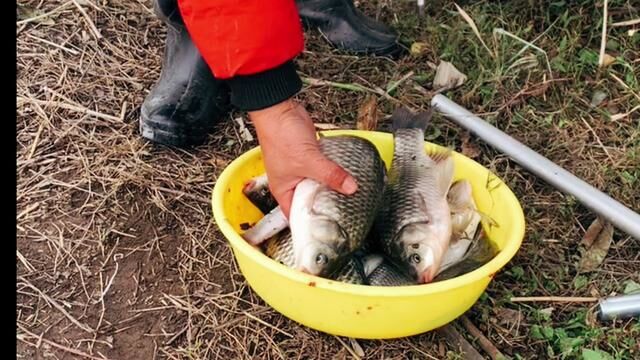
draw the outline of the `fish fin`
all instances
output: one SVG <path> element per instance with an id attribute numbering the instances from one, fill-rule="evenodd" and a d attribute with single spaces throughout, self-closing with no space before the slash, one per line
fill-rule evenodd
<path id="1" fill-rule="evenodd" d="M 475 209 L 475 206 L 472 195 L 472 190 L 471 185 L 469 181 L 464 179 L 456 182 L 452 185 L 447 194 L 447 198 L 451 212 L 456 213 L 463 211 L 469 208 Z"/>
<path id="2" fill-rule="evenodd" d="M 445 199 L 447 195 L 452 184 L 454 172 L 454 164 L 450 148 L 442 151 L 435 151 L 430 154 L 430 158 L 435 162 L 434 167 L 437 175 L 436 180 L 437 188 Z"/>
<path id="3" fill-rule="evenodd" d="M 489 226 L 494 227 L 499 227 L 499 224 L 491 217 L 487 214 L 476 209 L 474 211 L 480 216 L 481 220 L 482 221 L 488 224 Z"/>
<path id="4" fill-rule="evenodd" d="M 462 240 L 463 240 L 460 236 L 460 235 L 455 232 L 452 232 L 452 235 L 449 242 L 449 247 L 451 247 L 455 246 Z"/>
<path id="5" fill-rule="evenodd" d="M 436 276 L 444 271 L 450 267 L 458 263 L 463 260 L 469 249 L 471 247 L 472 241 L 465 239 L 458 239 L 455 243 L 451 243 L 445 254 L 441 263 L 440 267 L 436 273 Z"/>
<path id="6" fill-rule="evenodd" d="M 452 236 L 463 237 L 468 234 L 468 230 L 477 220 L 476 227 L 480 222 L 481 218 L 472 210 L 470 211 L 454 212 L 451 217 L 452 221 L 451 220 L 452 232 Z"/>
<path id="7" fill-rule="evenodd" d="M 290 226 L 287 219 L 284 215 L 279 205 L 266 215 L 251 228 L 242 234 L 242 237 L 252 245 L 258 245 Z"/>
<path id="8" fill-rule="evenodd" d="M 481 263 L 485 263 L 489 261 L 496 256 L 499 251 L 497 245 L 486 236 L 482 236 L 473 242 L 468 251 L 465 257 Z"/>
<path id="9" fill-rule="evenodd" d="M 378 267 L 383 263 L 384 259 L 381 255 L 375 254 L 371 254 L 366 256 L 363 258 L 363 269 L 366 277 L 370 277 L 368 276 Z"/>
<path id="10" fill-rule="evenodd" d="M 424 132 L 432 116 L 432 109 L 422 112 L 415 114 L 405 107 L 402 107 L 395 110 L 391 116 L 392 122 L 392 129 L 394 132 L 399 129 L 409 129 L 413 128 L 422 130 Z"/>
<path id="11" fill-rule="evenodd" d="M 419 206 L 422 214 L 427 214 L 428 212 L 428 203 L 423 193 L 416 190 L 416 193 L 418 197 L 420 200 L 418 203 Z M 430 219 L 425 220 L 428 222 L 429 220 Z"/>

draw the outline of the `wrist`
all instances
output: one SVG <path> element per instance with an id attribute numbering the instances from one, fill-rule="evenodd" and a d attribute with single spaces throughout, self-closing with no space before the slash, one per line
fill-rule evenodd
<path id="1" fill-rule="evenodd" d="M 249 117 L 255 128 L 259 138 L 272 133 L 278 133 L 280 128 L 284 125 L 283 121 L 290 116 L 286 116 L 284 115 L 289 114 L 293 111 L 296 111 L 296 107 L 299 106 L 293 99 L 288 99 L 278 103 L 269 107 L 259 110 L 248 112 Z"/>
<path id="2" fill-rule="evenodd" d="M 293 99 L 290 98 L 275 104 L 271 106 L 259 110 L 249 111 L 248 114 L 251 121 L 260 125 L 265 121 L 268 121 L 268 119 L 277 119 L 281 114 L 285 113 L 294 109 L 297 105 Z"/>

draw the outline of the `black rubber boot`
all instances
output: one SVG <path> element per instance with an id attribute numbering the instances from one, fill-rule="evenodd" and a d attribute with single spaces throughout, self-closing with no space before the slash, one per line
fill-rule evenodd
<path id="1" fill-rule="evenodd" d="M 154 9 L 156 14 L 167 26 L 167 38 L 160 78 L 151 90 L 141 107 L 140 130 L 143 137 L 154 142 L 180 147 L 194 146 L 203 143 L 214 126 L 225 114 L 229 108 L 229 89 L 220 81 L 216 80 L 190 38 L 184 26 L 175 0 L 154 0 Z"/>
<path id="2" fill-rule="evenodd" d="M 403 49 L 399 44 L 397 35 L 387 26 L 365 15 L 355 7 L 352 0 L 296 0 L 300 17 L 307 28 L 317 28 L 335 48 L 357 54 L 384 56 L 396 56 L 402 53 Z"/>

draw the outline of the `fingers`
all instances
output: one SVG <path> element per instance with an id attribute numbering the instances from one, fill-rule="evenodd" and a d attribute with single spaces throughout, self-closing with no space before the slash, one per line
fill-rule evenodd
<path id="1" fill-rule="evenodd" d="M 332 190 L 340 192 L 347 195 L 353 194 L 357 189 L 357 184 L 354 178 L 346 171 L 338 165 L 324 156 L 319 151 L 314 155 L 315 159 L 310 159 L 309 164 L 312 164 L 308 171 L 309 171 L 308 177 L 320 182 L 331 188 Z"/>

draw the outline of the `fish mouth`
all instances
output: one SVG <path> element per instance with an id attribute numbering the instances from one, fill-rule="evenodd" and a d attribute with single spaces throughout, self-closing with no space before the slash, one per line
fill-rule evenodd
<path id="1" fill-rule="evenodd" d="M 303 266 L 297 267 L 299 271 L 308 275 L 323 277 L 327 277 L 327 276 L 340 269 L 335 267 L 331 268 L 334 269 L 331 271 L 324 269 L 318 272 L 315 272 L 310 270 Z"/>
<path id="2" fill-rule="evenodd" d="M 243 191 L 246 192 L 252 191 L 256 184 L 257 183 L 253 180 L 249 180 L 251 181 L 246 182 L 243 187 Z"/>
<path id="3" fill-rule="evenodd" d="M 433 266 L 431 266 L 418 275 L 418 282 L 424 284 L 426 284 L 432 282 L 435 277 L 435 273 L 433 270 Z"/>

